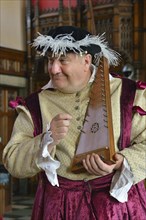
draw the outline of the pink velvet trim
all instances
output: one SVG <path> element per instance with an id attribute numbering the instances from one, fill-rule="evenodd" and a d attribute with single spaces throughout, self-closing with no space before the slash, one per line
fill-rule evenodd
<path id="1" fill-rule="evenodd" d="M 113 77 L 118 78 L 122 78 L 122 75 L 115 73 L 111 72 L 113 73 L 110 73 Z"/>
<path id="2" fill-rule="evenodd" d="M 19 105 L 24 105 L 25 107 L 25 100 L 21 97 L 17 97 L 16 100 L 13 100 L 9 102 L 9 106 L 12 108 L 15 108 Z"/>
<path id="3" fill-rule="evenodd" d="M 137 106 L 133 106 L 132 110 L 136 113 L 139 113 L 141 116 L 146 115 L 146 111 L 141 108 L 142 107 Z"/>
<path id="4" fill-rule="evenodd" d="M 146 87 L 146 82 L 138 81 L 136 83 L 137 89 L 145 89 Z"/>

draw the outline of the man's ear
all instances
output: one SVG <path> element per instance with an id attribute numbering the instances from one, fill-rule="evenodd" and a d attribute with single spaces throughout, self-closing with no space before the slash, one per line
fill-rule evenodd
<path id="1" fill-rule="evenodd" d="M 85 59 L 85 67 L 87 67 L 89 69 L 92 63 L 92 56 L 90 54 L 86 54 L 85 57 L 84 61 Z"/>

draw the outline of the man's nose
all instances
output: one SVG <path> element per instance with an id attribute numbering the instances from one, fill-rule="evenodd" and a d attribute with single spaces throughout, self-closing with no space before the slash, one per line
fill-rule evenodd
<path id="1" fill-rule="evenodd" d="M 60 72 L 61 72 L 61 70 L 60 61 L 58 60 L 54 60 L 51 64 L 50 66 L 49 64 L 50 68 L 49 66 L 49 70 L 52 74 L 56 74 Z"/>

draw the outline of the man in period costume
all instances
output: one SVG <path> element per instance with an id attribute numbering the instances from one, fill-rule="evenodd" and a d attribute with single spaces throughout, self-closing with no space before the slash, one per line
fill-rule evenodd
<path id="1" fill-rule="evenodd" d="M 32 216 L 32 220 L 92 220 L 96 219 L 101 220 L 146 220 L 146 190 L 144 186 L 144 181 L 146 174 L 146 92 L 144 83 L 110 76 L 110 86 L 115 153 L 113 156 L 113 163 L 108 163 L 96 153 L 87 154 L 81 162 L 85 171 L 72 172 L 71 166 L 82 131 L 86 112 L 90 99 L 90 93 L 98 67 L 99 62 L 102 57 L 106 58 L 109 66 L 118 64 L 119 54 L 109 48 L 103 36 L 95 36 L 87 31 L 77 27 L 67 26 L 61 26 L 49 31 L 47 35 L 40 35 L 34 40 L 33 45 L 40 54 L 48 57 L 48 69 L 50 80 L 48 84 L 42 88 L 39 92 L 32 94 L 24 100 L 17 98 L 16 102 L 11 102 L 11 106 L 16 108 L 19 113 L 14 126 L 11 138 L 4 150 L 3 155 L 3 161 L 5 166 L 12 175 L 19 178 L 24 178 L 33 176 L 39 173 L 39 181 Z"/>

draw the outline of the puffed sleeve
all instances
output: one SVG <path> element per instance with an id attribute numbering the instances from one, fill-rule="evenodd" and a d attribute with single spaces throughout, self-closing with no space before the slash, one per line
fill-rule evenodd
<path id="1" fill-rule="evenodd" d="M 144 90 L 137 90 L 134 102 L 134 106 L 136 107 L 140 107 L 141 110 L 143 110 L 143 114 L 142 115 L 139 111 L 133 112 L 132 126 L 131 137 L 131 145 L 127 148 L 121 151 L 120 153 L 124 155 L 128 162 L 130 166 L 134 176 L 134 182 L 135 184 L 146 178 L 146 111 L 146 89 Z"/>
<path id="2" fill-rule="evenodd" d="M 25 107 L 21 106 L 18 110 L 19 113 L 14 124 L 13 130 L 12 133 L 10 140 L 3 150 L 3 161 L 4 165 L 6 168 L 13 176 L 21 178 L 30 177 L 36 174 L 40 171 L 40 169 L 37 165 L 36 158 L 38 157 L 40 142 L 41 144 L 42 135 L 44 134 L 41 134 L 35 137 L 33 135 L 34 128 L 32 120 L 29 112 Z"/>

